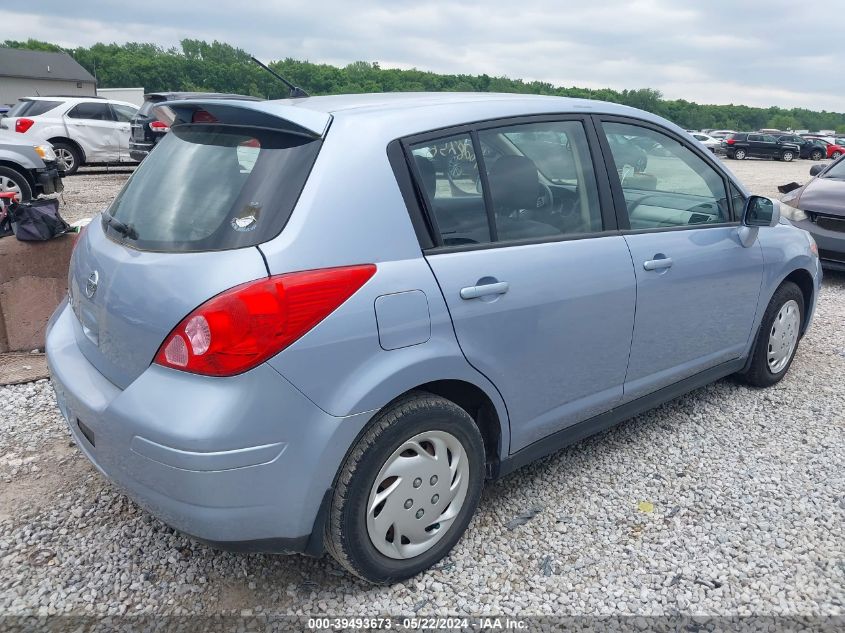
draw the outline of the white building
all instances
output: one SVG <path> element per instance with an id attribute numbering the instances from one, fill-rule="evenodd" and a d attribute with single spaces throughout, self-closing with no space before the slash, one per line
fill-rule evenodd
<path id="1" fill-rule="evenodd" d="M 78 96 L 96 96 L 96 79 L 69 55 L 63 52 L 50 52 L 15 49 L 0 47 L 0 104 L 13 105 L 19 98 L 33 96 L 50 96 L 55 95 Z"/>

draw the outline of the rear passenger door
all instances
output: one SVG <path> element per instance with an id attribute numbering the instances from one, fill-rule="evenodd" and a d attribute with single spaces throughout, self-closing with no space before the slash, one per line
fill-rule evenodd
<path id="1" fill-rule="evenodd" d="M 111 108 L 116 123 L 119 158 L 120 161 L 125 162 L 130 161 L 129 152 L 129 143 L 131 131 L 131 122 L 138 109 L 127 105 L 117 104 L 111 104 Z"/>
<path id="2" fill-rule="evenodd" d="M 81 102 L 69 110 L 65 116 L 65 121 L 70 137 L 81 145 L 85 154 L 86 162 L 117 162 L 120 156 L 119 123 L 115 120 L 111 109 L 108 103 L 104 102 Z"/>
<path id="3" fill-rule="evenodd" d="M 619 208 L 618 221 L 630 249 L 637 278 L 637 304 L 632 347 L 625 385 L 625 401 L 632 400 L 728 361 L 741 358 L 749 344 L 763 276 L 763 251 L 757 240 L 749 247 L 742 246 L 738 234 L 742 197 L 705 154 L 684 139 L 647 123 L 609 116 L 600 123 L 606 137 L 620 134 L 662 147 L 662 155 L 650 155 L 646 171 L 637 174 L 610 142 L 604 146 L 614 168 L 611 178 Z"/>
<path id="4" fill-rule="evenodd" d="M 621 398 L 634 320 L 635 278 L 625 238 L 616 233 L 611 199 L 601 161 L 595 162 L 589 146 L 595 142 L 595 130 L 583 118 L 561 119 L 515 119 L 407 139 L 405 146 L 426 208 L 436 246 L 425 253 L 445 297 L 461 347 L 468 361 L 496 385 L 507 404 L 511 423 L 511 451 L 517 451 L 554 432 L 612 408 Z"/>

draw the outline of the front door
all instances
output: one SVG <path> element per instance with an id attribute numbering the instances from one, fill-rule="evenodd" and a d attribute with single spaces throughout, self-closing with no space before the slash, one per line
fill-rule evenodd
<path id="1" fill-rule="evenodd" d="M 649 158 L 646 170 L 637 175 L 617 158 L 620 178 L 614 183 L 625 204 L 619 223 L 628 222 L 630 229 L 624 233 L 632 257 L 637 280 L 637 305 L 631 354 L 625 385 L 626 402 L 730 360 L 740 358 L 749 344 L 763 276 L 763 256 L 759 241 L 746 248 L 740 242 L 732 202 L 726 192 L 729 184 L 724 175 L 697 151 L 679 140 L 650 127 L 612 118 L 601 123 L 606 134 L 621 134 L 632 139 L 641 139 L 640 145 L 660 148 Z"/>
<path id="2" fill-rule="evenodd" d="M 495 384 L 506 402 L 511 424 L 511 451 L 519 450 L 556 431 L 612 408 L 621 398 L 634 321 L 635 280 L 628 248 L 622 235 L 606 232 L 607 218 L 615 224 L 608 192 L 600 193 L 583 120 L 558 120 L 489 127 L 444 138 L 429 138 L 410 144 L 417 177 L 440 243 L 426 254 L 449 308 L 459 343 L 468 361 Z"/>

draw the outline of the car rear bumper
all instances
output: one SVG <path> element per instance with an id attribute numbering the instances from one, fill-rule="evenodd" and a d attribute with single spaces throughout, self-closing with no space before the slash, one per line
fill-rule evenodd
<path id="1" fill-rule="evenodd" d="M 233 550 L 322 553 L 323 512 L 337 471 L 349 447 L 372 414 L 365 413 L 339 419 L 322 411 L 267 364 L 231 378 L 206 378 L 153 365 L 123 391 L 111 383 L 90 364 L 76 344 L 72 312 L 64 303 L 52 317 L 48 329 L 46 350 L 57 401 L 76 443 L 98 470 L 144 508 L 178 530 L 219 547 Z"/>

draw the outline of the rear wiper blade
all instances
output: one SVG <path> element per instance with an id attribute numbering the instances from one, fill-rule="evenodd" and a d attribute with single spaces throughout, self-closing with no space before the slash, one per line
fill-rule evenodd
<path id="1" fill-rule="evenodd" d="M 138 234 L 134 227 L 130 224 L 126 224 L 118 220 L 105 211 L 103 215 L 107 225 L 120 234 L 129 239 L 134 240 L 138 240 Z"/>

